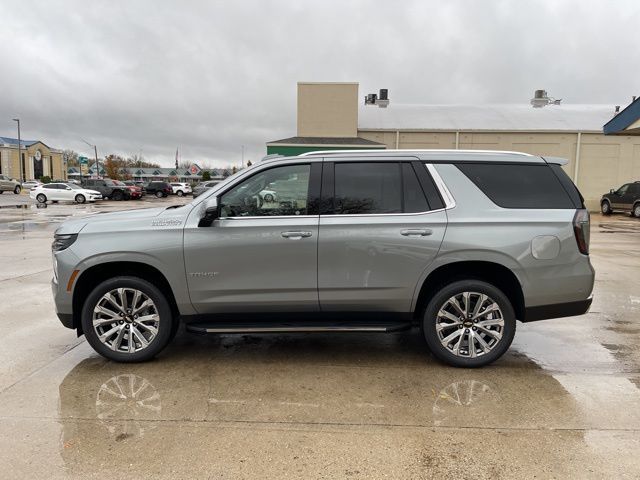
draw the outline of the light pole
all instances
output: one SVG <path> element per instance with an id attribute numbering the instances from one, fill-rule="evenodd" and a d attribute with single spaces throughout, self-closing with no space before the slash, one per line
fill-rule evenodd
<path id="1" fill-rule="evenodd" d="M 97 178 L 100 178 L 100 171 L 98 158 L 97 151 L 97 146 L 86 141 L 87 140 L 81 139 L 82 141 L 91 147 L 95 148 L 94 149 L 95 156 L 96 170 Z"/>
<path id="2" fill-rule="evenodd" d="M 21 139 L 20 124 L 20 120 L 19 118 L 15 118 L 12 120 L 17 122 L 18 138 L 18 159 L 20 175 L 21 182 L 25 181 L 23 169 L 23 164 L 21 156 Z"/>

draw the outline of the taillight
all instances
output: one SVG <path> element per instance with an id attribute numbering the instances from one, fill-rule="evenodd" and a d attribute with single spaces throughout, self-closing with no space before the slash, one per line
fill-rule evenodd
<path id="1" fill-rule="evenodd" d="M 574 215 L 573 224 L 574 232 L 579 250 L 582 254 L 589 255 L 590 228 L 590 216 L 588 210 L 584 209 L 578 209 Z"/>

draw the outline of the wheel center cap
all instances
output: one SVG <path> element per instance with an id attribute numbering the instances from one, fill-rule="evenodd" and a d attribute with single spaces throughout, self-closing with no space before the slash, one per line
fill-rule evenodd
<path id="1" fill-rule="evenodd" d="M 473 326 L 473 322 L 469 321 L 466 321 L 462 324 L 467 328 L 468 328 L 472 326 Z"/>
<path id="2" fill-rule="evenodd" d="M 124 318 L 125 322 L 128 323 L 133 323 L 134 320 L 132 315 L 126 315 Z"/>

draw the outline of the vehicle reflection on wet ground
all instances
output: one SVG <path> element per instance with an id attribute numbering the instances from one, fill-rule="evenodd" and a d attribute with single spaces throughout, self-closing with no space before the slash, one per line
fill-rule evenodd
<path id="1" fill-rule="evenodd" d="M 0 260 L 11 268 L 0 276 L 0 362 L 5 370 L 0 370 L 0 466 L 14 478 L 147 478 L 534 478 L 640 478 L 640 291 L 640 220 L 620 216 L 592 216 L 592 260 L 597 272 L 594 303 L 589 315 L 520 325 L 510 352 L 492 366 L 477 370 L 453 369 L 433 360 L 416 331 L 384 335 L 295 334 L 195 336 L 180 330 L 175 342 L 156 360 L 145 364 L 115 364 L 98 357 L 84 341 L 59 325 L 48 295 L 50 229 L 24 231 L 24 236 L 0 235 Z M 38 214 L 27 208 L 24 222 Z"/>

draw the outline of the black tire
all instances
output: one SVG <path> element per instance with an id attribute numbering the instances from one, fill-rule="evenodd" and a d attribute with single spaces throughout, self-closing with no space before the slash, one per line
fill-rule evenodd
<path id="1" fill-rule="evenodd" d="M 4 193 L 4 191 L 2 190 L 0 190 L 0 195 Z"/>
<path id="2" fill-rule="evenodd" d="M 184 196 L 184 192 L 181 190 L 179 190 L 176 192 L 177 196 L 181 197 Z"/>
<path id="3" fill-rule="evenodd" d="M 436 358 L 443 362 L 455 367 L 464 367 L 468 368 L 481 367 L 491 363 L 503 355 L 508 349 L 515 335 L 516 325 L 515 313 L 510 301 L 502 291 L 491 284 L 483 281 L 470 279 L 457 281 L 443 287 L 435 294 L 426 307 L 423 318 L 422 331 L 429 348 Z M 436 330 L 437 314 L 450 298 L 464 292 L 475 292 L 486 295 L 492 299 L 500 308 L 504 322 L 502 329 L 502 336 L 488 352 L 475 357 L 459 356 L 455 354 L 441 343 Z M 461 329 L 468 333 L 474 327 L 470 325 L 466 326 L 463 325 Z"/>
<path id="4" fill-rule="evenodd" d="M 634 217 L 640 218 L 640 203 L 636 203 L 633 207 L 631 214 L 631 216 L 636 216 Z"/>
<path id="5" fill-rule="evenodd" d="M 14 194 L 20 194 L 22 189 L 20 185 L 17 185 L 14 190 Z"/>
<path id="6" fill-rule="evenodd" d="M 120 276 L 105 281 L 100 284 L 89 294 L 82 308 L 81 319 L 83 331 L 88 342 L 96 352 L 106 358 L 118 362 L 129 363 L 149 361 L 167 346 L 172 337 L 177 321 L 173 317 L 170 306 L 164 295 L 156 286 L 141 278 L 129 276 Z M 108 292 L 117 288 L 133 288 L 139 290 L 149 297 L 155 304 L 159 317 L 158 330 L 156 335 L 148 346 L 136 352 L 128 353 L 114 351 L 102 342 L 92 324 L 92 313 L 101 298 Z"/>
<path id="7" fill-rule="evenodd" d="M 79 194 L 75 196 L 75 201 L 80 204 L 84 204 L 86 201 L 85 195 Z"/>
<path id="8" fill-rule="evenodd" d="M 163 192 L 159 191 L 158 190 L 155 194 L 155 196 L 158 198 L 160 198 L 164 197 L 164 196 Z"/>
<path id="9" fill-rule="evenodd" d="M 118 190 L 117 190 L 112 193 L 111 199 L 115 201 L 122 201 L 124 196 L 123 195 L 122 191 Z"/>
<path id="10" fill-rule="evenodd" d="M 601 213 L 604 215 L 610 215 L 612 212 L 611 206 L 608 200 L 604 200 L 601 204 Z"/>
<path id="11" fill-rule="evenodd" d="M 41 193 L 36 196 L 36 200 L 40 203 L 46 203 L 47 199 L 47 197 L 43 194 Z"/>

